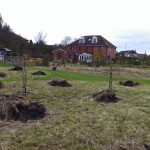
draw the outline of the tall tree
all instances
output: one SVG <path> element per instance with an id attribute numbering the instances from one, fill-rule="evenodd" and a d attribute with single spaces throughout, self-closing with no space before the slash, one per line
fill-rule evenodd
<path id="1" fill-rule="evenodd" d="M 72 38 L 69 36 L 65 36 L 63 40 L 61 42 L 62 45 L 66 46 L 72 42 Z"/>
<path id="2" fill-rule="evenodd" d="M 3 19 L 0 13 L 0 29 L 2 29 L 3 23 Z"/>
<path id="3" fill-rule="evenodd" d="M 46 43 L 46 34 L 45 34 L 42 32 L 38 32 L 36 36 L 35 37 L 36 44 L 45 45 Z"/>
<path id="4" fill-rule="evenodd" d="M 33 57 L 43 57 L 46 53 L 47 55 L 46 44 L 46 34 L 42 33 L 44 32 L 40 32 L 36 34 L 38 35 L 35 36 L 35 40 L 36 42 L 34 48 L 36 50 L 36 54 L 34 51 L 34 53 L 35 56 Z"/>

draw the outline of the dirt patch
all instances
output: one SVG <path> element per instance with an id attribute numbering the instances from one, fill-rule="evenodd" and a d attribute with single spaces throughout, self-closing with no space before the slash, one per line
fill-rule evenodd
<path id="1" fill-rule="evenodd" d="M 22 71 L 22 67 L 18 66 L 13 67 L 15 68 L 10 68 L 9 71 Z"/>
<path id="2" fill-rule="evenodd" d="M 129 142 L 127 143 L 117 143 L 113 145 L 108 148 L 105 149 L 108 150 L 150 150 L 150 149 L 149 145 L 140 143 L 135 143 L 137 142 L 133 143 Z"/>
<path id="3" fill-rule="evenodd" d="M 123 81 L 119 82 L 120 85 L 132 87 L 134 86 L 138 86 L 140 84 L 137 82 L 133 82 L 132 80 L 129 80 L 122 82 Z"/>
<path id="4" fill-rule="evenodd" d="M 104 102 L 108 103 L 109 102 L 113 102 L 114 103 L 119 101 L 120 99 L 117 97 L 116 96 L 114 92 L 110 90 L 102 90 L 104 91 L 97 92 L 92 94 L 92 98 L 96 101 L 100 102 Z"/>
<path id="5" fill-rule="evenodd" d="M 45 116 L 46 110 L 44 106 L 43 105 L 36 102 L 32 102 L 26 99 L 25 97 L 16 95 L 0 95 L 0 119 L 3 120 L 12 120 L 25 122 L 29 120 L 33 120 L 43 118 Z"/>
<path id="6" fill-rule="evenodd" d="M 52 79 L 50 82 L 47 83 L 50 84 L 52 86 L 56 86 L 67 87 L 71 87 L 72 85 L 71 84 L 67 82 L 68 81 L 63 79 L 57 78 Z"/>
<path id="7" fill-rule="evenodd" d="M 0 89 L 4 87 L 4 85 L 0 80 Z"/>
<path id="8" fill-rule="evenodd" d="M 0 72 L 0 77 L 6 77 L 6 74 L 2 72 Z"/>
<path id="9" fill-rule="evenodd" d="M 41 71 L 36 71 L 38 72 L 31 73 L 31 75 L 47 75 L 47 74 Z"/>

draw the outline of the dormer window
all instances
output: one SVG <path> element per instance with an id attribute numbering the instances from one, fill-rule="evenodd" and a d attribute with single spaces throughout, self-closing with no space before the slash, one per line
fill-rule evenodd
<path id="1" fill-rule="evenodd" d="M 82 37 L 79 39 L 79 43 L 85 43 L 85 39 L 86 38 Z"/>
<path id="2" fill-rule="evenodd" d="M 93 36 L 95 37 L 92 37 L 92 43 L 97 43 L 98 39 L 97 41 L 97 37 Z"/>

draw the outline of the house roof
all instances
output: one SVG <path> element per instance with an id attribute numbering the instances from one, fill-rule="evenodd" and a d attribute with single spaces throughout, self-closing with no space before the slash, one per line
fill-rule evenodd
<path id="1" fill-rule="evenodd" d="M 128 50 L 124 51 L 121 51 L 117 53 L 120 55 L 124 55 L 127 54 L 125 55 L 132 54 L 137 54 L 136 50 Z"/>
<path id="2" fill-rule="evenodd" d="M 13 51 L 7 48 L 1 48 L 0 50 L 8 52 Z"/>
<path id="3" fill-rule="evenodd" d="M 83 36 L 81 37 L 77 40 L 69 44 L 68 46 L 107 46 L 115 48 L 118 48 L 116 46 L 111 43 L 103 37 L 100 35 L 89 35 L 87 36 Z M 93 43 L 92 44 L 92 39 L 93 37 L 97 37 L 97 42 Z M 79 43 L 79 40 L 82 38 L 84 38 L 85 42 L 84 40 L 84 43 Z"/>
<path id="4" fill-rule="evenodd" d="M 51 53 L 53 53 L 57 51 L 62 51 L 69 54 L 77 54 L 77 53 L 71 50 L 58 49 L 55 50 Z"/>
<path id="5" fill-rule="evenodd" d="M 141 59 L 142 59 L 147 55 L 145 54 L 138 54 L 137 57 Z"/>
<path id="6" fill-rule="evenodd" d="M 66 53 L 66 51 L 62 49 L 57 49 L 51 52 L 53 53 L 57 51 L 62 51 Z"/>
<path id="7" fill-rule="evenodd" d="M 85 53 L 82 53 L 78 55 L 82 56 L 93 56 L 91 54 Z"/>

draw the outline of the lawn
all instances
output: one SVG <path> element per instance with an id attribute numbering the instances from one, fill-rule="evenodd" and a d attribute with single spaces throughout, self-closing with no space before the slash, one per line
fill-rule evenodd
<path id="1" fill-rule="evenodd" d="M 130 72 L 133 76 L 114 76 L 113 81 L 113 88 L 116 94 L 121 100 L 116 103 L 99 103 L 91 100 L 90 97 L 92 93 L 100 90 L 108 89 L 108 75 L 100 75 L 82 71 L 83 67 L 78 71 L 72 71 L 65 68 L 60 68 L 56 71 L 52 71 L 50 67 L 27 67 L 27 99 L 38 102 L 45 105 L 48 113 L 46 117 L 40 120 L 32 120 L 24 123 L 17 121 L 0 121 L 0 150 L 18 150 L 16 149 L 25 150 L 112 150 L 127 150 L 134 149 L 144 150 L 143 143 L 150 143 L 150 99 L 150 81 L 149 77 L 142 77 L 131 73 L 136 72 L 133 67 Z M 0 90 L 0 94 L 6 94 L 21 93 L 22 91 L 21 72 L 9 71 L 10 66 L 0 65 L 0 72 L 3 72 L 7 74 L 7 78 L 0 78 L 0 81 L 4 82 L 5 87 Z M 70 83 L 72 84 L 72 87 L 53 87 L 47 84 L 53 77 L 58 77 L 66 79 Z M 131 79 L 141 84 L 135 87 L 130 87 L 122 86 L 117 83 L 120 81 L 128 80 Z M 30 73 L 39 70 L 43 71 L 48 75 L 44 76 L 31 76 Z"/>

